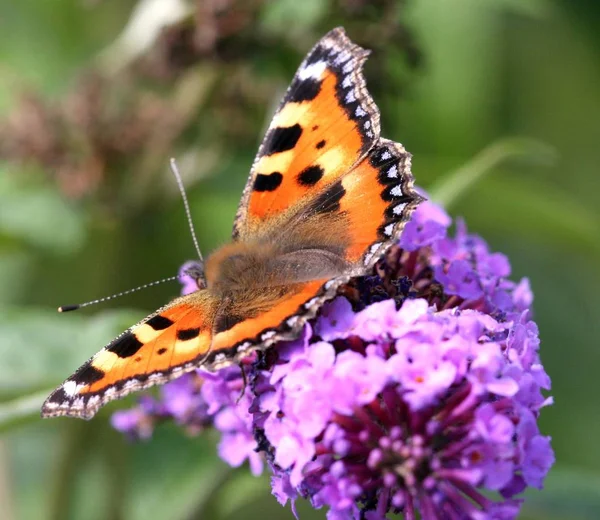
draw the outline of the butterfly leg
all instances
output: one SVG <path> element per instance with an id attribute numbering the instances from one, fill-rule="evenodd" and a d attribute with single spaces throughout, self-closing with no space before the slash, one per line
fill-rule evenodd
<path id="1" fill-rule="evenodd" d="M 242 359 L 239 364 L 240 369 L 242 378 L 242 387 L 238 396 L 236 400 L 236 406 L 240 402 L 245 393 L 245 391 L 247 387 L 247 375 L 244 367 L 244 363 Z"/>

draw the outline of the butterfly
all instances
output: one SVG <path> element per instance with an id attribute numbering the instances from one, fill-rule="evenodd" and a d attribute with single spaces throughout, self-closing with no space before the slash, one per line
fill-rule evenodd
<path id="1" fill-rule="evenodd" d="M 397 241 L 407 220 L 422 199 L 414 190 L 410 155 L 401 144 L 380 137 L 380 113 L 367 90 L 362 68 L 369 52 L 350 41 L 341 27 L 327 33 L 305 57 L 275 114 L 254 161 L 235 219 L 231 241 L 209 256 L 197 276 L 198 291 L 177 298 L 130 328 L 93 356 L 47 398 L 42 409 L 43 417 L 62 416 L 92 418 L 102 405 L 135 391 L 166 382 L 199 368 L 212 371 L 237 363 L 255 351 L 262 351 L 283 340 L 295 339 L 324 303 L 335 297 L 340 287 L 354 277 L 369 273 L 378 259 Z"/>

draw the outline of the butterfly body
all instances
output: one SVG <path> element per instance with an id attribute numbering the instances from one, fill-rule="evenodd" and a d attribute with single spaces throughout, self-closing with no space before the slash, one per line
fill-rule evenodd
<path id="1" fill-rule="evenodd" d="M 304 60 L 273 119 L 256 158 L 235 219 L 232 241 L 216 250 L 196 273 L 198 290 L 169 303 L 122 334 L 84 364 L 47 399 L 41 412 L 45 416 L 68 415 L 90 419 L 104 403 L 134 391 L 168 381 L 197 368 L 213 370 L 238 362 L 253 351 L 267 349 L 278 342 L 297 337 L 305 323 L 315 316 L 322 304 L 335 296 L 339 287 L 353 277 L 368 273 L 376 261 L 398 238 L 406 221 L 421 199 L 412 188 L 410 156 L 401 145 L 379 137 L 379 113 L 366 88 L 361 68 L 368 52 L 352 43 L 341 29 L 334 29 L 318 42 Z"/>
<path id="2" fill-rule="evenodd" d="M 333 218 L 324 218 L 301 220 L 289 230 L 283 226 L 270 236 L 251 242 L 241 241 L 229 243 L 216 251 L 207 259 L 205 267 L 207 288 L 217 294 L 227 297 L 237 290 L 255 290 L 264 287 L 273 287 L 320 278 L 341 275 L 348 269 L 348 263 L 343 255 L 348 242 L 343 221 L 337 215 Z"/>

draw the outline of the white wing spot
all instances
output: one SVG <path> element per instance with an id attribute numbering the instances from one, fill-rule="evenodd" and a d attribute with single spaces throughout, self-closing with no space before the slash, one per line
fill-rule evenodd
<path id="1" fill-rule="evenodd" d="M 352 87 L 353 83 L 352 82 L 352 77 L 348 75 L 349 76 L 345 76 L 342 82 L 342 88 L 345 89 Z"/>
<path id="2" fill-rule="evenodd" d="M 78 385 L 76 382 L 71 380 L 64 383 L 63 388 L 63 390 L 67 396 L 71 397 L 75 396 L 78 392 L 79 388 L 83 385 Z"/>
<path id="3" fill-rule="evenodd" d="M 364 262 L 365 264 L 369 264 L 373 257 L 377 252 L 378 251 L 380 246 L 381 246 L 381 243 L 375 243 L 370 247 L 369 251 L 365 256 Z"/>
<path id="4" fill-rule="evenodd" d="M 355 95 L 353 91 L 351 91 L 346 95 L 345 102 L 349 104 L 354 102 L 356 100 Z"/>
<path id="5" fill-rule="evenodd" d="M 396 205 L 393 209 L 393 213 L 396 215 L 400 215 L 406 207 L 407 203 L 403 203 Z"/>
<path id="6" fill-rule="evenodd" d="M 339 53 L 339 55 L 335 58 L 334 63 L 334 65 L 339 66 L 346 62 L 351 58 L 351 54 L 347 51 L 343 51 Z"/>
<path id="7" fill-rule="evenodd" d="M 394 225 L 393 223 L 388 225 L 384 228 L 384 232 L 386 236 L 391 236 L 393 231 Z"/>
<path id="8" fill-rule="evenodd" d="M 358 117 L 362 117 L 366 115 L 366 113 L 361 106 L 358 106 L 355 112 L 355 115 Z"/>
<path id="9" fill-rule="evenodd" d="M 387 175 L 387 177 L 390 178 L 397 178 L 398 176 L 398 170 L 396 165 L 394 165 L 388 170 Z"/>
<path id="10" fill-rule="evenodd" d="M 346 63 L 342 69 L 343 74 L 347 74 L 351 73 L 354 68 L 354 64 L 352 60 Z"/>
<path id="11" fill-rule="evenodd" d="M 314 79 L 319 80 L 327 66 L 327 63 L 323 61 L 318 61 L 318 62 L 311 64 L 300 69 L 298 74 L 298 78 L 303 81 L 309 79 Z"/>
<path id="12" fill-rule="evenodd" d="M 402 186 L 400 185 L 398 185 L 396 186 L 390 190 L 390 194 L 395 197 L 399 197 L 403 195 Z"/>
<path id="13" fill-rule="evenodd" d="M 371 122 L 370 121 L 366 121 L 364 124 L 364 128 L 366 129 L 370 129 L 371 125 Z"/>
<path id="14" fill-rule="evenodd" d="M 392 157 L 390 153 L 386 150 L 381 156 L 381 160 L 383 161 L 387 161 L 388 160 Z"/>

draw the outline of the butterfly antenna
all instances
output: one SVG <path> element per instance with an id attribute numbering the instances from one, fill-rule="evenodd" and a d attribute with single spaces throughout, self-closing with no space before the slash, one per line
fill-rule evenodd
<path id="1" fill-rule="evenodd" d="M 201 262 L 203 262 L 203 258 L 202 255 L 194 228 L 190 210 L 188 201 L 184 186 L 175 159 L 171 157 L 170 163 L 171 170 L 176 179 L 183 201 L 189 227 L 192 237 L 196 251 Z"/>
<path id="2" fill-rule="evenodd" d="M 177 280 L 179 279 L 179 275 L 178 275 L 149 283 L 140 286 L 133 289 L 128 290 L 105 297 L 87 302 L 79 304 L 71 305 L 66 305 L 58 307 L 58 312 L 67 312 L 77 310 L 81 308 L 100 303 L 133 293 L 138 291 L 144 289 L 166 282 Z"/>

